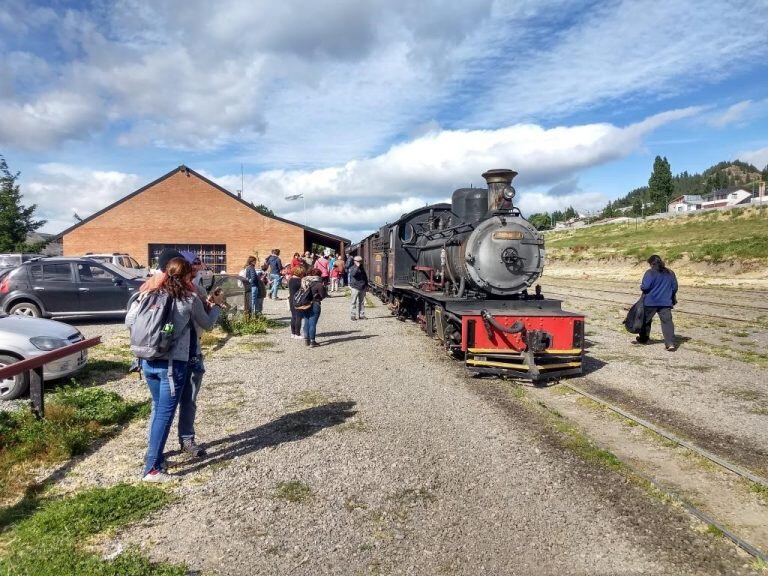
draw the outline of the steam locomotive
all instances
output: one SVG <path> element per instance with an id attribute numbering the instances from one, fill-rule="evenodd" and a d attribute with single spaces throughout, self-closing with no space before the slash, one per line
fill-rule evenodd
<path id="1" fill-rule="evenodd" d="M 438 339 L 449 353 L 463 359 L 468 371 L 477 374 L 512 375 L 534 381 L 581 374 L 584 342 L 584 315 L 563 310 L 559 300 L 544 298 L 539 284 L 529 291 L 542 274 L 545 254 L 543 237 L 521 214 L 513 204 L 515 192 L 511 181 L 518 173 L 504 168 L 483 173 L 488 188 L 461 188 L 453 193 L 452 202 L 431 205 L 412 211 L 351 247 L 350 252 L 361 255 L 368 272 L 372 291 L 401 319 L 418 321 L 429 337 Z"/>

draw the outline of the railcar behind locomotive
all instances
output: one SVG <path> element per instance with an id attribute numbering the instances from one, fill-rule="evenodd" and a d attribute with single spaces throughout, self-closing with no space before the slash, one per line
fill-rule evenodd
<path id="1" fill-rule="evenodd" d="M 365 238 L 351 250 L 362 256 L 368 271 L 372 290 L 399 318 L 417 320 L 429 336 L 437 339 L 454 355 L 462 358 L 470 372 L 517 376 L 535 381 L 581 374 L 584 342 L 584 315 L 562 310 L 561 301 L 543 297 L 539 285 L 531 289 L 542 274 L 544 263 L 544 239 L 513 204 L 515 170 L 488 170 L 483 175 L 488 188 L 462 188 L 453 193 L 452 202 L 432 205 L 412 211 Z"/>

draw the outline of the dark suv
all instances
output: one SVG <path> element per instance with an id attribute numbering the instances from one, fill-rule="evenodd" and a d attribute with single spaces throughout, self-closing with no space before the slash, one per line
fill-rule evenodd
<path id="1" fill-rule="evenodd" d="M 6 313 L 38 317 L 101 315 L 108 316 L 125 314 L 130 300 L 144 281 L 131 278 L 112 265 L 85 258 L 56 257 L 32 259 L 11 270 L 0 273 L 0 309 Z"/>

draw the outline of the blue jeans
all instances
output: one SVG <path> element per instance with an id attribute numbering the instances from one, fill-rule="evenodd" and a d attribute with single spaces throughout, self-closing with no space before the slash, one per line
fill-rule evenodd
<path id="1" fill-rule="evenodd" d="M 168 375 L 168 368 L 169 362 L 165 360 L 141 360 L 142 370 L 152 397 L 152 407 L 149 425 L 149 439 L 144 470 L 145 475 L 153 469 L 160 470 L 164 463 L 164 450 L 179 399 L 182 394 L 186 379 L 188 361 L 173 361 L 172 366 L 174 391 L 172 395 Z"/>
<path id="2" fill-rule="evenodd" d="M 180 446 L 186 440 L 194 440 L 195 436 L 194 424 L 196 415 L 197 406 L 196 399 L 202 384 L 202 381 L 205 370 L 202 356 L 200 355 L 190 360 L 188 364 L 186 382 L 179 398 L 178 433 Z"/>
<path id="3" fill-rule="evenodd" d="M 264 299 L 263 297 L 259 297 L 260 289 L 259 287 L 251 287 L 251 314 L 261 314 L 263 310 L 263 303 Z"/>
<path id="4" fill-rule="evenodd" d="M 278 290 L 280 286 L 282 278 L 281 274 L 270 274 L 272 281 L 271 292 L 271 296 L 273 299 L 278 297 Z"/>
<path id="5" fill-rule="evenodd" d="M 305 319 L 305 325 L 304 334 L 305 338 L 311 341 L 315 341 L 316 337 L 316 328 L 321 312 L 321 306 L 320 302 L 313 302 L 311 308 L 302 311 L 303 318 Z"/>

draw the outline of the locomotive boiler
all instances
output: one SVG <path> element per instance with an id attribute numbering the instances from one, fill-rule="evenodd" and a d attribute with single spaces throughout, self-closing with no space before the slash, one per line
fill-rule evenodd
<path id="1" fill-rule="evenodd" d="M 436 204 L 412 211 L 365 238 L 350 250 L 361 255 L 368 269 L 372 289 L 400 319 L 417 320 L 430 337 L 436 338 L 452 355 L 463 358 L 470 372 L 519 376 L 535 381 L 582 373 L 584 316 L 580 314 L 564 311 L 560 301 L 544 298 L 536 282 L 542 274 L 544 263 L 544 238 L 514 206 L 513 170 L 497 169 L 483 173 L 488 188 L 464 188 L 454 191 L 451 203 Z"/>

